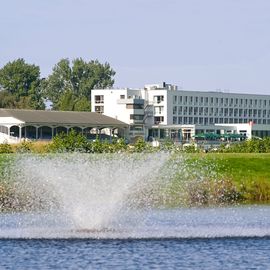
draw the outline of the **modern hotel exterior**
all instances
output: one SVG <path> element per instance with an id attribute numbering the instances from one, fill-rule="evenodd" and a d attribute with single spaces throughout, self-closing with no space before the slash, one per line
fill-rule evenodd
<path id="1" fill-rule="evenodd" d="M 98 89 L 92 90 L 92 95 L 91 99 L 92 111 L 104 114 L 124 122 L 130 125 L 130 139 L 138 136 L 142 136 L 146 139 L 150 137 L 161 139 L 170 138 L 181 141 L 189 139 L 200 133 L 212 133 L 223 134 L 230 133 L 243 134 L 249 138 L 253 136 L 263 137 L 270 136 L 270 95 L 243 94 L 222 92 L 209 92 L 178 90 L 177 86 L 169 84 L 163 83 L 161 84 L 145 85 L 144 89 L 131 89 L 127 88 L 119 89 Z"/>

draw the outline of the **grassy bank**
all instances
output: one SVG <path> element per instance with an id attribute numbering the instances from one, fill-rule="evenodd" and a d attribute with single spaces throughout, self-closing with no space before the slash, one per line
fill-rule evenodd
<path id="1" fill-rule="evenodd" d="M 158 187 L 156 191 L 159 195 L 155 197 L 157 205 L 169 206 L 176 207 L 182 205 L 194 206 L 195 205 L 215 205 L 235 203 L 270 203 L 270 154 L 244 153 L 199 153 L 189 154 L 177 153 L 168 166 L 168 170 L 172 169 L 175 173 L 170 181 L 163 188 Z M 12 165 L 12 161 L 18 154 L 0 154 L 0 211 L 8 211 L 14 209 L 14 202 L 22 208 L 27 205 L 29 194 L 24 194 L 20 193 L 19 197 L 7 174 L 6 168 Z M 173 160 L 180 156 L 180 162 L 174 164 Z"/>
<path id="2" fill-rule="evenodd" d="M 221 179 L 231 186 L 238 194 L 240 200 L 244 202 L 270 202 L 270 153 L 212 153 L 210 154 L 188 154 L 187 161 L 191 167 L 199 166 L 202 172 L 208 168 L 213 171 L 214 177 L 220 180 Z"/>

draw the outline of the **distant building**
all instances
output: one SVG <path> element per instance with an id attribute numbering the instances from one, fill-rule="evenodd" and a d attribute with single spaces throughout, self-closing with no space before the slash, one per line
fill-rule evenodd
<path id="1" fill-rule="evenodd" d="M 97 135 L 108 139 L 108 140 L 115 136 L 124 138 L 128 137 L 128 124 L 107 116 L 98 114 L 93 112 L 73 112 L 53 111 L 31 110 L 0 109 L 0 143 L 6 142 L 11 143 L 19 142 L 23 139 L 40 140 L 50 140 L 57 134 L 62 132 L 67 133 L 72 129 L 85 135 L 90 139 L 95 139 Z"/>
<path id="2" fill-rule="evenodd" d="M 92 90 L 91 103 L 93 111 L 99 113 L 109 116 L 124 122 L 130 125 L 129 135 L 132 139 L 137 136 L 142 136 L 146 139 L 151 138 L 163 139 L 168 138 L 181 141 L 189 139 L 200 133 L 215 133 L 219 134 L 230 133 L 236 133 L 245 135 L 248 138 L 255 136 L 261 137 L 270 136 L 270 95 L 245 94 L 218 92 L 210 92 L 196 91 L 178 90 L 177 86 L 164 83 L 158 84 L 150 84 L 141 89 L 132 89 L 128 88 L 118 89 L 98 89 Z"/>

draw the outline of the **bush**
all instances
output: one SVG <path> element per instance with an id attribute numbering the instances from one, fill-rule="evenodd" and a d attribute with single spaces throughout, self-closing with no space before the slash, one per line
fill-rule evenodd
<path id="1" fill-rule="evenodd" d="M 256 139 L 252 139 L 241 142 L 228 145 L 228 147 L 222 146 L 217 150 L 220 152 L 240 153 L 270 153 L 270 138 L 268 137 L 265 138 L 260 140 Z"/>
<path id="2" fill-rule="evenodd" d="M 0 154 L 7 153 L 13 153 L 13 151 L 11 145 L 7 143 L 2 143 L 4 144 L 0 144 Z"/>
<path id="3" fill-rule="evenodd" d="M 74 130 L 72 129 L 68 134 L 64 133 L 61 133 L 57 135 L 53 138 L 52 142 L 49 147 L 49 150 L 55 152 L 70 152 L 75 151 L 86 152 L 88 148 L 88 142 L 86 137 L 80 133 L 78 133 Z"/>
<path id="4" fill-rule="evenodd" d="M 19 153 L 23 153 L 32 152 L 33 148 L 33 143 L 28 141 L 24 141 L 18 144 L 13 148 L 15 148 L 15 152 Z"/>
<path id="5" fill-rule="evenodd" d="M 148 148 L 148 144 L 145 142 L 143 138 L 138 138 L 134 144 L 134 146 L 133 150 L 136 152 L 142 152 L 146 150 Z"/>

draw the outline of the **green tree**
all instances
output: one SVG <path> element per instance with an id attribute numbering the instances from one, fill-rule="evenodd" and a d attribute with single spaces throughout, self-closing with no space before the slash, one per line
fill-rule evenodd
<path id="1" fill-rule="evenodd" d="M 80 58 L 76 58 L 70 63 L 69 59 L 62 59 L 54 66 L 53 71 L 46 81 L 44 92 L 49 99 L 53 102 L 53 109 L 60 110 L 68 108 L 71 110 L 90 110 L 90 106 L 91 90 L 94 88 L 104 88 L 112 86 L 114 82 L 112 78 L 115 74 L 108 63 L 102 64 L 96 60 L 87 62 Z"/>
<path id="2" fill-rule="evenodd" d="M 60 98 L 59 106 L 59 110 L 64 111 L 90 111 L 91 109 L 90 103 L 89 102 L 87 98 L 83 96 L 82 97 L 78 97 L 73 93 L 69 90 L 62 94 L 62 95 Z"/>
<path id="3" fill-rule="evenodd" d="M 43 100 L 41 93 L 40 69 L 38 66 L 25 63 L 25 59 L 20 58 L 12 62 L 7 63 L 0 71 L 0 84 L 2 89 L 1 93 L 1 97 L 4 97 L 5 100 L 1 103 L 1 107 L 10 108 L 23 108 L 40 109 L 44 109 L 44 105 Z"/>
<path id="4" fill-rule="evenodd" d="M 1 91 L 0 92 L 0 108 L 16 108 L 16 100 L 15 96 L 14 96 L 8 92 L 4 90 L 3 90 Z"/>
<path id="5" fill-rule="evenodd" d="M 83 97 L 77 99 L 74 105 L 74 111 L 91 111 L 91 106 L 87 98 L 88 97 L 83 96 Z"/>

